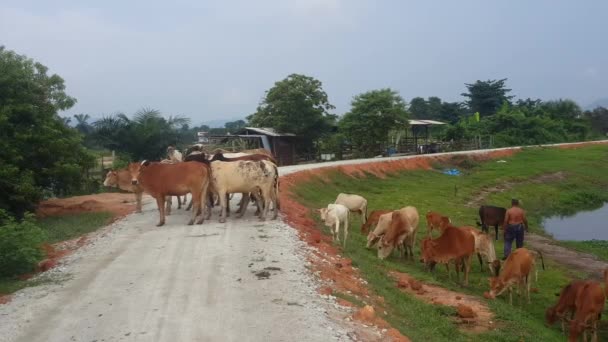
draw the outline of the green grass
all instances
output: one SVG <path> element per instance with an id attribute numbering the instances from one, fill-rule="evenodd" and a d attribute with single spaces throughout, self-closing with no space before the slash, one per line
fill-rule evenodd
<path id="1" fill-rule="evenodd" d="M 56 216 L 43 218 L 37 220 L 37 224 L 47 232 L 47 242 L 52 244 L 61 241 L 72 239 L 96 230 L 108 224 L 112 216 L 111 213 L 105 212 L 93 212 L 89 213 L 81 213 L 73 215 Z"/>
<path id="2" fill-rule="evenodd" d="M 46 232 L 47 236 L 46 242 L 51 244 L 79 237 L 83 235 L 96 230 L 108 224 L 113 214 L 106 212 L 100 212 L 98 213 L 83 213 L 72 215 L 57 216 L 38 219 L 36 223 Z M 17 278 L 0 278 L 0 294 L 9 294 L 17 291 L 25 287 L 32 286 L 37 286 L 45 281 L 39 280 L 21 280 Z"/>
<path id="3" fill-rule="evenodd" d="M 371 209 L 396 209 L 409 205 L 416 206 L 421 216 L 418 239 L 422 239 L 426 234 L 424 214 L 428 210 L 434 210 L 450 216 L 456 225 L 474 225 L 477 218 L 477 208 L 464 206 L 483 188 L 509 181 L 516 186 L 502 193 L 490 194 L 484 203 L 507 206 L 512 197 L 520 198 L 528 212 L 531 230 L 542 234 L 541 219 L 549 215 L 573 213 L 578 210 L 593 208 L 608 200 L 608 146 L 594 146 L 575 150 L 545 149 L 541 148 L 527 149 L 510 158 L 505 158 L 506 163 L 489 162 L 480 164 L 458 161 L 453 162 L 462 166 L 465 174 L 457 177 L 445 175 L 437 171 L 406 171 L 381 179 L 368 175 L 365 179 L 353 178 L 332 170 L 325 179 L 317 178 L 297 186 L 294 190 L 296 198 L 308 207 L 317 208 L 333 202 L 338 192 L 357 193 L 367 198 Z M 384 297 L 389 306 L 387 320 L 396 328 L 413 340 L 446 341 L 517 341 L 521 338 L 527 341 L 564 341 L 558 326 L 549 329 L 544 326 L 544 310 L 558 299 L 555 295 L 569 280 L 568 275 L 577 274 L 575 270 L 566 270 L 547 260 L 547 270 L 539 272 L 539 283 L 532 285 L 541 291 L 532 295 L 532 305 L 510 306 L 504 297 L 491 301 L 484 300 L 481 294 L 488 289 L 488 271 L 480 272 L 479 265 L 475 260 L 468 288 L 463 288 L 453 280 L 449 280 L 443 268 L 439 268 L 434 275 L 426 272 L 419 262 L 407 262 L 393 256 L 384 261 L 378 259 L 374 250 L 364 249 L 366 238 L 359 231 L 360 219 L 354 214 L 347 247 L 344 252 L 360 270 L 374 292 Z M 423 281 L 473 295 L 487 302 L 499 322 L 499 329 L 474 336 L 457 330 L 449 317 L 454 315 L 453 310 L 425 303 L 396 289 L 395 282 L 386 274 L 391 270 L 406 272 Z M 566 173 L 565 179 L 544 183 L 526 182 L 531 178 L 559 171 Z M 496 245 L 497 255 L 502 255 L 502 238 Z M 585 250 L 592 252 L 588 245 L 583 245 Z M 434 165 L 439 169 L 450 165 Z M 418 244 L 415 255 L 419 255 Z"/>
<path id="4" fill-rule="evenodd" d="M 608 261 L 608 241 L 602 240 L 592 240 L 588 241 L 562 241 L 561 244 L 573 249 L 579 251 L 592 254 L 603 260 Z"/>

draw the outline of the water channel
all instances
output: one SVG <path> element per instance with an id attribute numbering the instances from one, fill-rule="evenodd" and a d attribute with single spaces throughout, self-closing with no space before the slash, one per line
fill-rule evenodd
<path id="1" fill-rule="evenodd" d="M 575 241 L 598 240 L 608 240 L 608 202 L 602 207 L 592 211 L 586 211 L 580 212 L 572 216 L 564 217 L 550 217 L 543 220 L 544 230 L 553 236 L 557 240 L 571 240 Z"/>

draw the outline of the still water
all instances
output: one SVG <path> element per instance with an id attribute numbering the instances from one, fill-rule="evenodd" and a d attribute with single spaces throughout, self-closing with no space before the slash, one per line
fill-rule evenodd
<path id="1" fill-rule="evenodd" d="M 608 203 L 601 208 L 591 211 L 580 212 L 572 216 L 566 217 L 551 217 L 544 220 L 543 224 L 546 232 L 551 233 L 556 240 L 573 240 L 577 241 L 586 240 L 608 240 Z"/>

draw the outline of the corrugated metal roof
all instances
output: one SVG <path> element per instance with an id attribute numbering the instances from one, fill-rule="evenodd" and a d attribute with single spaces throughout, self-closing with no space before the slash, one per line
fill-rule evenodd
<path id="1" fill-rule="evenodd" d="M 410 125 L 445 125 L 446 123 L 441 122 L 433 120 L 408 120 Z"/>
<path id="2" fill-rule="evenodd" d="M 295 134 L 291 133 L 282 133 L 276 132 L 276 130 L 272 128 L 267 128 L 249 127 L 245 127 L 246 130 L 250 130 L 261 134 L 272 136 L 296 136 Z"/>

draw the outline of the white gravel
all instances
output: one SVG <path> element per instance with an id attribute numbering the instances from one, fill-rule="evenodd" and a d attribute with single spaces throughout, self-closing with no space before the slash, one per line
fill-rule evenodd
<path id="1" fill-rule="evenodd" d="M 329 299 L 323 299 L 316 292 L 317 284 L 306 267 L 306 249 L 292 228 L 279 221 L 260 222 L 254 217 L 252 207 L 243 219 L 230 218 L 226 224 L 219 224 L 216 217 L 200 226 L 185 226 L 188 219 L 184 211 L 175 210 L 164 227 L 155 227 L 158 217 L 155 205 L 147 199 L 143 214 L 133 214 L 94 235 L 90 243 L 65 259 L 61 266 L 41 275 L 53 283 L 24 289 L 16 293 L 9 304 L 0 306 L 0 341 L 224 341 L 345 341 L 352 332 L 341 320 L 346 313 L 336 314 L 340 308 Z M 257 273 L 268 267 L 269 279 L 258 279 Z"/>

